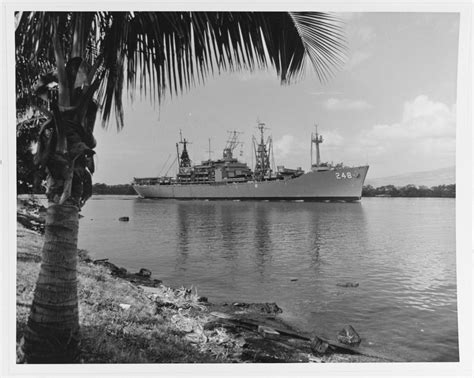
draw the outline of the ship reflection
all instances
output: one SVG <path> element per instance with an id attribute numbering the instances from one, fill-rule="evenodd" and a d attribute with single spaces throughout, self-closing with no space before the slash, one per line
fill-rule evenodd
<path id="1" fill-rule="evenodd" d="M 182 271 L 186 270 L 187 261 L 189 256 L 189 234 L 191 225 L 189 208 L 185 208 L 184 204 L 179 204 L 178 202 L 177 209 L 178 226 L 176 230 L 177 250 L 177 258 L 176 263 L 175 270 Z"/>
<path id="2" fill-rule="evenodd" d="M 242 238 L 245 237 L 245 230 L 242 230 L 242 226 L 240 221 L 242 210 L 240 207 L 233 204 L 224 202 L 215 205 L 219 212 L 219 219 L 220 221 L 217 225 L 219 234 L 222 241 L 221 254 L 222 257 L 227 260 L 234 261 L 238 255 L 240 250 L 242 247 Z"/>
<path id="3" fill-rule="evenodd" d="M 309 268 L 313 275 L 320 275 L 321 265 L 328 256 L 341 253 L 347 246 L 335 252 L 328 244 L 329 235 L 338 235 L 336 230 L 342 218 L 357 228 L 358 242 L 365 245 L 367 241 L 363 230 L 365 225 L 363 207 L 358 203 L 301 203 L 283 202 L 177 201 L 176 206 L 177 227 L 175 232 L 176 248 L 175 271 L 183 273 L 197 264 L 204 270 L 217 268 L 222 276 L 232 283 L 238 271 L 262 283 L 273 279 L 277 275 L 292 275 Z M 346 255 L 343 260 L 350 257 Z"/>
<path id="4" fill-rule="evenodd" d="M 271 260 L 271 254 L 272 244 L 270 232 L 270 210 L 267 203 L 255 203 L 255 220 L 253 241 L 255 246 L 255 267 L 260 276 L 260 279 L 263 280 L 267 265 Z"/>

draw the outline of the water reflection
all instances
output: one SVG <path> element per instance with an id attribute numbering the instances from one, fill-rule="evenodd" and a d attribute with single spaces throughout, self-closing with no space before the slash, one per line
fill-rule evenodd
<path id="1" fill-rule="evenodd" d="M 309 250 L 310 256 L 310 268 L 317 274 L 320 263 L 321 236 L 322 231 L 320 222 L 321 222 L 319 214 L 315 212 L 311 212 L 311 226 L 309 236 L 310 234 L 310 246 Z"/>
<path id="2" fill-rule="evenodd" d="M 253 237 L 254 250 L 255 256 L 254 254 L 255 267 L 260 276 L 260 280 L 264 280 L 265 269 L 267 262 L 271 260 L 271 246 L 272 246 L 270 234 L 270 228 L 268 203 L 255 203 L 255 221 Z"/>
<path id="3" fill-rule="evenodd" d="M 219 209 L 219 216 L 220 222 L 213 226 L 218 228 L 220 238 L 222 241 L 222 247 L 220 252 L 224 258 L 233 261 L 239 256 L 239 251 L 242 249 L 243 239 L 246 233 L 245 224 L 241 220 L 247 218 L 247 209 L 230 202 L 222 202 L 217 205 Z"/>
<path id="4" fill-rule="evenodd" d="M 177 209 L 177 221 L 178 226 L 176 230 L 177 250 L 177 257 L 175 266 L 175 270 L 186 271 L 187 266 L 187 262 L 189 254 L 189 237 L 190 227 L 196 227 L 196 224 L 192 224 L 190 218 L 194 218 L 192 212 L 192 208 L 191 208 L 185 204 L 178 204 Z"/>

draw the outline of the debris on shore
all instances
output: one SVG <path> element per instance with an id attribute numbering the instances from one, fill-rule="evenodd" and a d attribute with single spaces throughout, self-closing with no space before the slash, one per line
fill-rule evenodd
<path id="1" fill-rule="evenodd" d="M 111 275 L 124 279 L 134 284 L 153 287 L 158 287 L 163 282 L 160 280 L 151 278 L 151 273 L 148 269 L 142 268 L 139 272 L 135 273 L 129 273 L 126 268 L 116 266 L 116 265 L 110 262 L 108 258 L 93 260 L 87 257 L 83 259 L 87 263 L 92 263 L 96 265 L 100 265 L 105 267 L 110 270 Z"/>
<path id="2" fill-rule="evenodd" d="M 315 335 L 308 335 L 293 328 L 277 317 L 284 311 L 275 303 L 254 303 L 238 302 L 214 304 L 208 302 L 207 298 L 199 296 L 195 290 L 185 288 L 173 289 L 162 285 L 160 280 L 151 280 L 151 272 L 141 268 L 139 273 L 125 275 L 120 277 L 129 281 L 142 290 L 155 305 L 155 313 L 171 320 L 184 334 L 184 338 L 201 350 L 216 356 L 226 356 L 232 362 L 278 362 L 282 363 L 301 362 L 321 362 L 354 361 L 365 362 L 394 361 L 390 358 L 365 347 L 357 347 L 362 340 L 352 326 L 347 325 L 337 334 L 337 340 L 331 340 Z M 112 275 L 117 275 L 117 270 L 123 269 L 103 260 L 95 260 L 93 264 L 101 264 L 107 267 Z M 141 274 L 145 276 L 141 282 L 135 279 Z"/>
<path id="3" fill-rule="evenodd" d="M 17 222 L 26 228 L 30 230 L 35 231 L 41 234 L 44 233 L 46 209 L 38 200 L 32 197 L 25 199 L 17 199 Z"/>

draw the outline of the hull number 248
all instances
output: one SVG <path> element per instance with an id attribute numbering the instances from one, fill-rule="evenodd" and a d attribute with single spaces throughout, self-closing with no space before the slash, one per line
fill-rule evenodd
<path id="1" fill-rule="evenodd" d="M 347 172 L 337 172 L 335 173 L 336 179 L 351 179 L 356 177 L 349 171 Z"/>

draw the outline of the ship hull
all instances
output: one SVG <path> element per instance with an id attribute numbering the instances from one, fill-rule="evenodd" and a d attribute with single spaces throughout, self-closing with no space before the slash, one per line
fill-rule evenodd
<path id="1" fill-rule="evenodd" d="M 344 167 L 323 171 L 308 172 L 296 178 L 284 180 L 236 183 L 188 184 L 176 184 L 166 185 L 162 184 L 150 185 L 132 185 L 140 197 L 147 198 L 177 199 L 226 200 L 292 200 L 315 201 L 353 201 L 360 200 L 362 193 L 362 188 L 369 166 Z"/>

